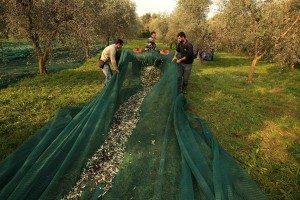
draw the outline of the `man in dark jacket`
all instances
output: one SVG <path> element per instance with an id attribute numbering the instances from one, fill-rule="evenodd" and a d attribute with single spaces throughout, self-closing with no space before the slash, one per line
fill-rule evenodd
<path id="1" fill-rule="evenodd" d="M 191 74 L 192 64 L 194 60 L 194 55 L 193 46 L 186 38 L 185 32 L 181 32 L 177 34 L 178 43 L 175 54 L 172 61 L 176 60 L 176 63 L 179 64 L 179 72 L 178 76 L 179 88 L 180 92 L 186 94 L 186 91 L 190 74 Z"/>

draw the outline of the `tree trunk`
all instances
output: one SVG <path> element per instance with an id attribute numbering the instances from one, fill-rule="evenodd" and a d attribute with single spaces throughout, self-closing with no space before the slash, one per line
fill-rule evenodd
<path id="1" fill-rule="evenodd" d="M 107 37 L 107 47 L 109 44 L 110 37 Z"/>
<path id="2" fill-rule="evenodd" d="M 253 79 L 253 77 L 256 67 L 258 61 L 263 57 L 266 52 L 267 51 L 263 52 L 260 56 L 259 53 L 256 53 L 254 59 L 253 58 L 252 62 L 248 76 L 248 80 L 247 78 L 248 83 L 252 83 Z"/>
<path id="3" fill-rule="evenodd" d="M 297 23 L 300 19 L 300 15 L 298 15 L 296 19 L 291 25 L 291 26 L 286 29 L 288 30 L 285 30 L 277 39 L 276 37 L 275 46 L 276 47 L 280 44 L 280 40 L 285 37 L 290 30 L 292 30 L 293 26 L 297 24 Z"/>
<path id="4" fill-rule="evenodd" d="M 248 83 L 252 83 L 253 79 L 253 75 L 255 71 L 256 67 L 256 65 L 259 59 L 257 55 L 255 55 L 254 60 L 253 58 L 251 66 L 248 76 L 248 81 L 247 79 Z"/>
<path id="5" fill-rule="evenodd" d="M 91 48 L 87 47 L 85 49 L 85 58 L 87 61 L 90 57 L 90 49 Z"/>
<path id="6" fill-rule="evenodd" d="M 44 55 L 39 55 L 38 58 L 38 62 L 39 74 L 40 74 L 42 75 L 47 73 L 46 64 L 46 60 Z"/>
<path id="7" fill-rule="evenodd" d="M 86 40 L 85 45 L 85 58 L 87 61 L 90 57 L 90 49 L 89 44 Z"/>

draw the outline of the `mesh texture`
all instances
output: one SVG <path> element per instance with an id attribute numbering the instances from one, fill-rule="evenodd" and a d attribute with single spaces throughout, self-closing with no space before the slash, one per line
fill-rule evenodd
<path id="1" fill-rule="evenodd" d="M 113 76 L 109 84 L 84 107 L 63 109 L 59 111 L 54 119 L 44 126 L 44 128 L 26 142 L 16 151 L 0 163 L 0 199 L 59 199 L 68 193 L 79 177 L 87 161 L 104 142 L 112 121 L 115 112 L 121 104 L 134 94 L 141 90 L 141 70 L 143 66 L 155 65 L 162 71 L 160 80 L 146 96 L 141 107 L 141 117 L 128 142 L 123 162 L 110 190 L 101 199 L 257 199 L 267 199 L 257 185 L 229 154 L 219 145 L 203 119 L 185 111 L 186 98 L 178 93 L 177 64 L 171 62 L 171 56 L 165 56 L 155 52 L 136 55 L 127 50 L 123 50 L 120 59 L 120 73 Z M 101 192 L 101 185 L 95 189 L 86 189 L 80 199 L 97 199 Z"/>

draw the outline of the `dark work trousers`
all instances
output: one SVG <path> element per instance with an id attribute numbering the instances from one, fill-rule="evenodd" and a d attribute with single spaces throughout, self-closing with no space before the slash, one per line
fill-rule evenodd
<path id="1" fill-rule="evenodd" d="M 178 89 L 180 93 L 181 91 L 181 93 L 185 91 L 186 91 L 186 90 L 188 83 L 189 78 L 191 73 L 192 65 L 193 64 L 188 64 L 180 63 L 178 66 Z"/>

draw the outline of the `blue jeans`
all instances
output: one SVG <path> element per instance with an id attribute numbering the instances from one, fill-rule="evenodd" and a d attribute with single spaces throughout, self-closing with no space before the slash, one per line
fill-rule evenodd
<path id="1" fill-rule="evenodd" d="M 109 82 L 112 76 L 112 72 L 110 67 L 109 64 L 105 63 L 107 64 L 104 64 L 104 66 L 102 70 L 105 76 L 106 76 L 104 84 L 105 86 L 108 85 Z"/>

